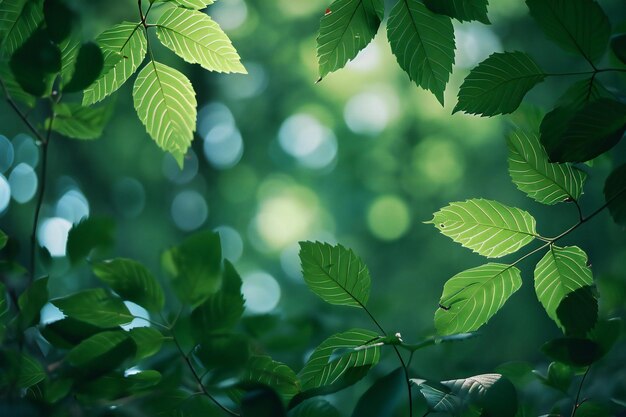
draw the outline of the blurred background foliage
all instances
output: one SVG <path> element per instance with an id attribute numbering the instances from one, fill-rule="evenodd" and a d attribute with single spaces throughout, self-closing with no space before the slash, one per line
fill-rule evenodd
<path id="1" fill-rule="evenodd" d="M 179 61 L 164 47 L 154 50 L 158 58 L 188 74 L 197 92 L 199 107 L 196 138 L 180 172 L 173 158 L 157 148 L 133 113 L 129 83 L 118 92 L 115 113 L 100 140 L 80 141 L 54 136 L 51 142 L 47 190 L 38 239 L 53 257 L 47 263 L 52 298 L 95 284 L 88 266 L 72 267 L 65 256 L 66 233 L 84 217 L 112 217 L 116 223 L 115 243 L 105 255 L 135 258 L 159 272 L 161 253 L 197 229 L 219 230 L 226 255 L 242 274 L 250 326 L 261 320 L 257 315 L 277 315 L 281 320 L 261 342 L 274 357 L 299 369 L 311 348 L 336 330 L 370 325 L 362 312 L 328 306 L 304 287 L 297 254 L 299 240 L 318 240 L 352 247 L 369 267 L 374 281 L 370 308 L 390 332 L 401 332 L 405 340 L 417 340 L 433 334 L 433 316 L 444 282 L 459 271 L 481 264 L 479 256 L 459 248 L 423 222 L 447 202 L 482 196 L 530 211 L 538 220 L 538 232 L 551 237 L 577 221 L 575 206 L 546 207 L 527 199 L 510 181 L 507 171 L 505 135 L 512 120 L 543 114 L 573 79 L 553 78 L 529 94 L 523 107 L 511 118 L 481 118 L 452 112 L 457 90 L 468 70 L 497 50 L 526 50 L 547 70 L 576 70 L 579 60 L 569 59 L 544 37 L 520 0 L 493 0 L 488 13 L 493 25 L 455 23 L 457 41 L 456 64 L 442 108 L 431 94 L 418 89 L 398 67 L 381 29 L 373 43 L 345 68 L 317 83 L 315 39 L 327 3 L 304 0 L 219 0 L 208 11 L 232 39 L 250 75 L 219 75 Z M 459 344 L 443 345 L 418 352 L 413 368 L 416 375 L 440 380 L 488 372 L 507 360 L 548 364 L 537 348 L 560 332 L 538 304 L 531 282 L 534 257 L 522 265 L 525 286 L 481 332 L 481 336 Z M 0 228 L 13 238 L 9 250 L 28 265 L 28 238 L 32 224 L 39 151 L 20 120 L 3 103 L 0 118 Z M 626 299 L 624 230 L 614 225 L 606 212 L 567 238 L 588 252 L 601 298 L 601 316 L 623 316 Z M 122 20 L 137 20 L 135 2 L 120 0 L 74 1 L 73 6 L 82 14 L 84 35 L 92 38 L 109 25 Z M 601 185 L 611 169 L 626 160 L 624 142 L 609 155 L 594 161 L 581 205 L 589 213 L 602 204 Z M 588 388 L 591 393 L 609 378 L 626 392 L 626 369 L 604 369 L 599 365 Z M 623 0 L 600 0 L 613 24 L 626 18 Z M 626 363 L 626 344 L 623 340 L 602 363 Z M 363 382 L 342 395 L 349 410 L 368 385 Z M 626 77 L 614 74 L 601 74 L 602 79 L 625 90 Z M 374 374 L 379 376 L 396 366 L 389 354 Z"/>

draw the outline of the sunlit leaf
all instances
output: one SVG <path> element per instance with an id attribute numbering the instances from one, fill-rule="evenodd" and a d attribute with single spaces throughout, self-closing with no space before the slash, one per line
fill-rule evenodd
<path id="1" fill-rule="evenodd" d="M 492 317 L 496 314 L 499 309 L 503 306 L 510 296 L 520 288 L 522 283 L 520 270 L 510 265 L 489 263 L 484 265 L 464 271 L 449 279 L 446 283 L 439 303 L 440 307 L 435 314 L 435 326 L 439 333 L 446 335 L 477 330 Z"/>
<path id="2" fill-rule="evenodd" d="M 387 34 L 392 51 L 401 67 L 417 85 L 432 92 L 443 106 L 444 100 L 444 91 L 450 75 L 454 61 L 455 42 L 453 26 L 449 17 L 435 14 L 428 9 L 424 4 L 417 0 L 398 1 L 391 11 L 387 25 Z"/>
<path id="3" fill-rule="evenodd" d="M 135 354 L 136 348 L 135 344 L 127 333 L 120 330 L 102 332 L 90 337 L 79 344 L 68 353 L 67 359 L 70 364 L 85 370 L 103 372 L 101 371 L 114 369 L 118 366 L 125 360 Z"/>
<path id="4" fill-rule="evenodd" d="M 196 10 L 204 9 L 209 5 L 213 4 L 215 0 L 154 0 L 161 2 L 170 2 L 183 7 Z"/>
<path id="5" fill-rule="evenodd" d="M 530 13 L 549 38 L 555 42 L 564 49 L 570 52 L 581 55 L 590 61 L 597 62 L 605 52 L 611 32 L 610 22 L 599 4 L 593 0 L 526 0 Z"/>
<path id="6" fill-rule="evenodd" d="M 376 380 L 359 399 L 351 417 L 392 417 L 400 401 L 403 397 L 403 389 L 406 383 L 403 368 L 399 368 Z"/>
<path id="7" fill-rule="evenodd" d="M 471 21 L 476 20 L 488 25 L 490 22 L 487 15 L 488 0 L 424 0 L 424 4 L 432 11 L 439 14 L 443 14 L 461 21 Z"/>
<path id="8" fill-rule="evenodd" d="M 336 334 L 328 338 L 316 348 L 303 368 L 299 373 L 303 391 L 314 390 L 318 388 L 325 388 L 324 392 L 329 393 L 346 387 L 355 383 L 366 375 L 367 371 L 380 360 L 380 346 L 363 346 L 377 338 L 377 334 L 367 330 L 353 329 L 348 331 Z"/>
<path id="9" fill-rule="evenodd" d="M 74 264 L 88 257 L 93 250 L 112 246 L 114 242 L 114 230 L 115 224 L 111 219 L 107 218 L 90 217 L 83 220 L 71 229 L 68 235 L 67 248 L 67 255 L 71 263 Z"/>
<path id="10" fill-rule="evenodd" d="M 550 318 L 556 322 L 559 327 L 564 328 L 557 315 L 557 308 L 568 294 L 579 289 L 594 284 L 591 270 L 587 265 L 587 256 L 584 251 L 575 246 L 560 248 L 552 244 L 549 250 L 536 266 L 534 274 L 535 280 L 535 288 L 537 296 Z"/>
<path id="11" fill-rule="evenodd" d="M 578 200 L 583 191 L 583 186 L 587 176 L 584 172 L 567 164 L 560 164 L 550 163 L 546 152 L 540 142 L 537 134 L 532 133 L 521 130 L 516 130 L 509 135 L 508 139 L 509 157 L 508 155 L 509 173 L 513 181 L 519 189 L 538 202 L 549 205 L 568 200 Z"/>
<path id="12" fill-rule="evenodd" d="M 152 61 L 139 72 L 133 90 L 133 99 L 135 108 L 140 119 L 159 147 L 175 156 L 184 155 L 191 144 L 196 125 L 196 103 L 195 93 L 191 84 L 187 77 L 178 71 L 166 65 L 155 61 Z M 182 167 L 182 160 L 177 161 Z"/>
<path id="13" fill-rule="evenodd" d="M 300 258 L 304 279 L 310 289 L 328 303 L 363 308 L 367 303 L 369 296 L 371 281 L 368 269 L 358 256 L 351 250 L 339 245 L 333 246 L 327 243 L 315 242 L 300 242 Z"/>
<path id="14" fill-rule="evenodd" d="M 621 33 L 612 37 L 610 45 L 612 50 L 616 57 L 617 57 L 624 63 L 626 63 L 626 33 Z"/>
<path id="15" fill-rule="evenodd" d="M 51 299 L 51 303 L 61 310 L 64 314 L 77 320 L 85 322 L 100 327 L 112 327 L 129 323 L 134 319 L 126 306 L 121 299 L 112 297 L 100 288 L 81 291 L 62 298 Z"/>
<path id="16" fill-rule="evenodd" d="M 240 61 L 240 58 L 227 35 L 222 31 L 218 24 L 211 19 L 206 13 L 182 8 L 172 8 L 165 11 L 157 22 L 157 35 L 160 41 L 187 62 L 200 64 L 204 68 L 211 71 L 230 73 L 247 73 Z"/>
<path id="17" fill-rule="evenodd" d="M 488 116 L 511 113 L 517 109 L 527 92 L 531 90 L 534 86 L 543 81 L 546 75 L 530 56 L 522 52 L 505 52 L 503 53 L 494 53 L 472 70 L 461 85 L 458 95 L 458 102 L 453 112 L 462 111 L 467 113 Z"/>
<path id="18" fill-rule="evenodd" d="M 455 241 L 481 255 L 492 258 L 497 258 L 515 252 L 532 241 L 537 236 L 535 219 L 527 212 L 514 207 L 510 207 L 496 201 L 481 199 L 471 199 L 463 202 L 454 202 L 435 213 L 433 218 L 430 222 L 442 233 Z"/>
<path id="19" fill-rule="evenodd" d="M 74 31 L 63 41 L 58 44 L 61 51 L 61 79 L 60 81 L 61 87 L 70 81 L 74 73 L 77 57 L 82 44 L 82 39 L 81 35 L 78 31 Z"/>
<path id="20" fill-rule="evenodd" d="M 626 164 L 624 164 L 614 170 L 607 179 L 604 186 L 604 193 L 606 201 L 609 205 L 608 206 L 609 211 L 615 222 L 623 226 L 626 226 Z"/>
<path id="21" fill-rule="evenodd" d="M 19 297 L 18 302 L 20 313 L 19 317 L 21 330 L 38 323 L 40 319 L 40 312 L 43 307 L 48 301 L 48 276 L 34 281 Z"/>
<path id="22" fill-rule="evenodd" d="M 294 372 L 287 365 L 273 360 L 267 356 L 256 356 L 249 359 L 243 375 L 240 380 L 243 386 L 250 384 L 254 385 L 257 384 L 267 385 L 276 391 L 286 404 L 300 391 L 300 382 Z"/>
<path id="23" fill-rule="evenodd" d="M 26 41 L 37 28 L 44 18 L 43 13 L 43 0 L 15 0 L 11 1 L 5 0 L 0 3 L 0 54 L 8 57 L 12 55 L 19 47 L 23 45 Z"/>
<path id="24" fill-rule="evenodd" d="M 147 42 L 145 33 L 138 23 L 125 22 L 114 26 L 101 33 L 96 40 L 102 51 L 104 58 L 104 65 L 99 77 L 95 82 L 85 89 L 82 104 L 86 106 L 100 101 L 117 90 L 137 69 L 144 59 L 147 48 Z"/>
<path id="25" fill-rule="evenodd" d="M 485 374 L 461 379 L 438 382 L 415 379 L 410 380 L 418 386 L 431 411 L 448 413 L 454 415 L 460 415 L 472 406 L 482 411 L 483 415 L 496 416 L 500 417 L 515 416 L 517 411 L 517 396 L 514 388 L 510 382 L 498 374 Z"/>
<path id="26" fill-rule="evenodd" d="M 103 131 L 114 110 L 113 101 L 110 101 L 104 105 L 96 107 L 92 106 L 85 107 L 76 103 L 62 103 L 56 106 L 63 108 L 61 113 L 56 115 L 52 124 L 52 130 L 67 137 L 86 140 L 96 139 L 102 136 Z M 46 121 L 46 128 L 50 123 L 49 117 Z"/>
<path id="27" fill-rule="evenodd" d="M 381 23 L 384 5 L 382 0 L 336 0 L 331 4 L 326 13 L 321 19 L 319 35 L 317 39 L 317 54 L 320 73 L 320 79 L 324 77 L 331 72 L 344 67 L 348 61 L 354 59 L 359 52 L 369 44 L 376 34 Z"/>
<path id="28" fill-rule="evenodd" d="M 165 301 L 165 296 L 162 287 L 156 279 L 145 266 L 138 262 L 130 259 L 118 258 L 97 263 L 93 267 L 93 272 L 100 280 L 104 282 L 121 297 L 126 300 L 131 301 L 145 308 L 149 311 L 159 312 L 163 308 Z"/>
<path id="29" fill-rule="evenodd" d="M 63 87 L 63 92 L 77 92 L 85 89 L 91 85 L 102 73 L 104 62 L 104 57 L 100 48 L 96 43 L 88 42 L 81 46 L 77 53 L 71 79 Z"/>

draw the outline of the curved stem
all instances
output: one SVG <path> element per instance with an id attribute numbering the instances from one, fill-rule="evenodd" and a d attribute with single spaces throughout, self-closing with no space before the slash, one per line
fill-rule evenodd
<path id="1" fill-rule="evenodd" d="M 575 417 L 576 412 L 582 403 L 583 402 L 579 402 L 581 391 L 585 380 L 592 366 L 588 366 L 585 372 L 579 385 L 575 401 L 570 417 Z"/>

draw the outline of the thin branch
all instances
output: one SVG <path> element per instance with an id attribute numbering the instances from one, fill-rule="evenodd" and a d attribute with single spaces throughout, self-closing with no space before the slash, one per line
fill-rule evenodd
<path id="1" fill-rule="evenodd" d="M 572 411 L 570 417 L 575 417 L 576 412 L 582 403 L 579 403 L 580 396 L 584 382 L 592 366 L 588 366 L 583 376 L 579 385 L 574 405 L 573 406 Z"/>
<path id="2" fill-rule="evenodd" d="M 34 135 L 35 135 L 39 142 L 44 142 L 45 140 L 41 134 L 32 124 L 28 119 L 26 115 L 19 108 L 15 102 L 12 98 L 4 81 L 0 77 L 0 84 L 4 92 L 7 103 L 11 106 L 18 116 L 25 124 Z"/>

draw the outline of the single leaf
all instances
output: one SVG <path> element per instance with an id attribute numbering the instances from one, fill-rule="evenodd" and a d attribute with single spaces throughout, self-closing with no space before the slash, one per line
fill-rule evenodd
<path id="1" fill-rule="evenodd" d="M 342 305 L 363 308 L 367 303 L 369 297 L 371 282 L 370 274 L 366 266 L 354 252 L 340 245 L 332 246 L 326 243 L 316 242 L 300 242 L 300 258 L 304 279 L 310 289 L 328 303 L 336 305 Z"/>
<path id="2" fill-rule="evenodd" d="M 454 64 L 455 41 L 453 28 L 450 18 L 432 13 L 424 4 L 417 0 L 401 0 L 392 8 L 387 25 L 387 32 L 392 51 L 401 67 L 417 85 L 432 92 L 443 106 L 444 100 L 444 91 Z"/>
<path id="3" fill-rule="evenodd" d="M 96 107 L 92 106 L 86 107 L 76 103 L 62 103 L 57 105 L 57 109 L 63 112 L 56 115 L 52 124 L 52 130 L 63 135 L 71 138 L 87 140 L 97 139 L 102 136 L 103 131 L 114 110 L 113 99 L 104 105 Z M 50 124 L 50 118 L 48 118 L 45 123 L 47 128 Z"/>
<path id="4" fill-rule="evenodd" d="M 59 0 L 45 0 L 43 6 L 43 12 L 47 31 L 53 41 L 58 44 L 65 40 L 70 34 L 77 19 L 76 13 L 63 1 Z"/>
<path id="5" fill-rule="evenodd" d="M 46 374 L 41 364 L 36 359 L 25 353 L 14 350 L 2 350 L 0 353 L 0 368 L 2 371 L 0 374 L 0 388 L 10 384 L 15 386 L 16 388 L 25 389 L 37 384 L 46 378 Z"/>
<path id="6" fill-rule="evenodd" d="M 6 88 L 6 90 L 13 100 L 20 102 L 31 108 L 35 106 L 36 98 L 31 94 L 26 92 L 19 84 L 16 80 L 10 68 L 9 61 L 0 58 L 0 79 L 2 79 Z M 4 90 L 3 95 L 4 97 Z"/>
<path id="7" fill-rule="evenodd" d="M 440 307 L 435 314 L 435 326 L 440 334 L 446 335 L 477 330 L 499 311 L 511 295 L 519 289 L 522 283 L 520 270 L 510 265 L 490 263 L 484 265 L 464 271 L 454 276 L 446 282 L 440 301 Z"/>
<path id="8" fill-rule="evenodd" d="M 544 354 L 561 363 L 578 367 L 583 366 L 588 366 L 598 360 L 602 355 L 600 346 L 596 343 L 590 340 L 582 338 L 568 338 L 560 338 L 552 340 L 544 344 L 541 349 Z"/>
<path id="9" fill-rule="evenodd" d="M 589 332 L 589 338 L 599 346 L 601 355 L 605 355 L 608 353 L 619 338 L 622 332 L 622 322 L 621 318 L 614 318 L 607 320 L 601 320 L 597 322 L 595 328 Z"/>
<path id="10" fill-rule="evenodd" d="M 130 323 L 134 318 L 126 306 L 121 299 L 112 297 L 100 288 L 96 288 L 82 291 L 65 297 L 51 300 L 51 303 L 61 310 L 65 315 L 84 322 L 100 327 L 112 327 Z"/>
<path id="11" fill-rule="evenodd" d="M 579 110 L 568 107 L 560 107 L 554 110 L 545 117 L 541 125 L 541 141 L 553 162 L 584 162 L 592 159 L 607 151 L 617 144 L 626 130 L 626 104 L 607 98 L 600 98 L 587 104 Z"/>
<path id="12" fill-rule="evenodd" d="M 515 252 L 532 241 L 537 236 L 535 219 L 527 212 L 517 208 L 507 206 L 496 201 L 481 199 L 471 199 L 463 202 L 454 202 L 435 213 L 433 218 L 430 222 L 442 233 L 455 241 L 481 255 L 492 258 L 497 258 Z"/>
<path id="13" fill-rule="evenodd" d="M 170 2 L 175 4 L 189 9 L 198 10 L 203 9 L 210 5 L 214 3 L 214 0 L 154 0 L 157 1 L 166 2 Z"/>
<path id="14" fill-rule="evenodd" d="M 40 330 L 42 335 L 49 343 L 58 348 L 63 349 L 70 349 L 86 339 L 104 330 L 103 328 L 69 317 L 64 318 L 47 324 Z"/>
<path id="15" fill-rule="evenodd" d="M 333 406 L 325 400 L 321 399 L 311 399 L 300 404 L 289 412 L 288 417 L 339 417 L 341 416 L 335 407 Z"/>
<path id="16" fill-rule="evenodd" d="M 626 63 L 626 33 L 620 33 L 612 37 L 610 42 L 611 48 L 616 57 L 623 63 Z"/>
<path id="17" fill-rule="evenodd" d="M 228 73 L 248 73 L 240 62 L 240 58 L 227 35 L 222 31 L 218 24 L 211 19 L 208 15 L 202 12 L 180 8 L 170 8 L 164 12 L 156 23 L 157 27 L 156 33 L 161 43 L 173 51 L 184 60 L 191 63 L 197 63 L 207 70 Z"/>
<path id="18" fill-rule="evenodd" d="M 556 313 L 558 320 L 567 336 L 577 336 L 584 337 L 596 325 L 598 317 L 598 300 L 590 286 L 586 286 L 577 289 L 567 294 L 560 303 L 557 308 Z"/>
<path id="19" fill-rule="evenodd" d="M 133 90 L 133 99 L 135 108 L 140 119 L 145 126 L 149 134 L 162 149 L 173 154 L 185 154 L 192 142 L 196 124 L 196 103 L 195 93 L 190 82 L 182 73 L 168 66 L 151 60 L 140 72 L 135 82 Z"/>
<path id="20" fill-rule="evenodd" d="M 76 62 L 82 43 L 82 39 L 81 35 L 78 31 L 74 31 L 64 40 L 58 44 L 61 51 L 61 70 L 60 74 L 61 78 L 60 83 L 61 89 L 65 84 L 69 83 L 74 73 Z"/>
<path id="21" fill-rule="evenodd" d="M 71 263 L 74 264 L 88 257 L 93 250 L 112 246 L 114 242 L 114 222 L 108 218 L 103 218 L 91 217 L 83 220 L 71 229 L 68 235 L 67 248 L 67 255 Z"/>
<path id="22" fill-rule="evenodd" d="M 515 361 L 511 361 L 500 365 L 495 369 L 497 373 L 501 374 L 512 382 L 516 387 L 521 388 L 525 386 L 533 380 L 533 367 L 529 362 Z"/>
<path id="23" fill-rule="evenodd" d="M 611 31 L 610 23 L 605 13 L 595 0 L 526 0 L 531 15 L 537 22 L 547 36 L 565 50 L 582 56 L 589 61 L 596 62 L 601 58 L 606 49 Z"/>
<path id="24" fill-rule="evenodd" d="M 560 164 L 550 163 L 546 152 L 540 142 L 537 134 L 532 133 L 521 130 L 513 131 L 508 138 L 509 153 L 508 157 L 509 173 L 516 186 L 530 197 L 541 203 L 549 205 L 568 200 L 578 200 L 583 191 L 583 186 L 587 176 L 584 172 L 567 164 Z"/>
<path id="25" fill-rule="evenodd" d="M 47 33 L 42 29 L 37 29 L 26 42 L 15 51 L 11 57 L 9 64 L 14 77 L 17 82 L 24 91 L 35 96 L 44 96 L 50 93 L 54 79 L 54 74 L 61 70 L 61 53 L 59 48 L 49 40 Z"/>
<path id="26" fill-rule="evenodd" d="M 386 375 L 376 380 L 359 399 L 351 417 L 392 417 L 394 412 L 403 396 L 403 389 L 406 383 L 402 367 L 397 369 Z"/>
<path id="27" fill-rule="evenodd" d="M 98 78 L 84 92 L 82 104 L 86 106 L 99 102 L 122 86 L 125 82 L 137 69 L 144 59 L 147 48 L 147 42 L 145 33 L 140 24 L 127 22 L 123 22 L 101 33 L 96 40 L 102 51 L 104 59 L 103 68 Z"/>
<path id="28" fill-rule="evenodd" d="M 74 65 L 74 69 L 70 81 L 63 86 L 63 91 L 67 93 L 82 91 L 88 87 L 99 78 L 104 66 L 104 57 L 100 47 L 95 43 L 89 42 L 82 45 L 78 51 Z"/>
<path id="29" fill-rule="evenodd" d="M 25 43 L 28 38 L 33 34 L 43 20 L 43 0 L 15 0 L 11 1 L 5 0 L 0 3 L 0 54 L 9 57 L 21 46 Z"/>
<path id="30" fill-rule="evenodd" d="M 355 383 L 366 375 L 367 371 L 380 360 L 380 346 L 365 346 L 377 338 L 377 334 L 368 330 L 354 329 L 348 331 L 336 334 L 323 341 L 314 351 L 298 375 L 302 383 L 302 391 L 307 391 L 325 387 L 324 393 L 330 393 Z"/>
<path id="31" fill-rule="evenodd" d="M 557 101 L 557 106 L 565 106 L 574 109 L 579 109 L 583 107 L 588 103 L 603 98 L 614 98 L 614 95 L 605 88 L 597 78 L 592 76 L 592 77 L 575 82 L 566 91 Z"/>
<path id="32" fill-rule="evenodd" d="M 517 109 L 527 92 L 531 90 L 534 86 L 543 81 L 546 75 L 530 56 L 524 52 L 514 52 L 494 53 L 472 70 L 461 85 L 458 95 L 458 102 L 452 112 L 463 111 L 467 113 L 488 116 L 511 113 Z"/>
<path id="33" fill-rule="evenodd" d="M 159 312 L 163 309 L 165 301 L 164 293 L 160 284 L 147 268 L 138 262 L 130 259 L 118 258 L 97 263 L 93 265 L 93 272 L 99 279 L 105 283 L 122 298 L 126 300 L 131 301 L 153 312 Z"/>
<path id="34" fill-rule="evenodd" d="M 207 370 L 216 371 L 238 372 L 245 366 L 250 354 L 250 344 L 247 337 L 238 334 L 228 333 L 206 334 L 194 352 L 195 355 Z"/>
<path id="35" fill-rule="evenodd" d="M 160 351 L 162 345 L 165 339 L 161 332 L 151 327 L 135 327 L 128 331 L 129 336 L 133 339 L 137 347 L 136 358 L 138 360 L 153 356 Z"/>
<path id="36" fill-rule="evenodd" d="M 615 169 L 609 176 L 606 181 L 604 187 L 604 194 L 606 202 L 607 202 L 609 211 L 614 221 L 622 226 L 626 226 L 626 164 L 624 164 Z"/>
<path id="37" fill-rule="evenodd" d="M 20 328 L 23 330 L 34 325 L 39 323 L 40 319 L 40 312 L 43 307 L 48 301 L 49 294 L 47 286 L 48 284 L 48 276 L 34 281 L 20 296 L 18 300 L 19 310 L 20 308 L 19 318 Z"/>
<path id="38" fill-rule="evenodd" d="M 384 7 L 383 0 L 334 0 L 321 20 L 319 35 L 317 39 L 317 55 L 321 79 L 329 73 L 344 67 L 347 62 L 355 58 L 357 54 L 369 44 L 376 34 L 382 19 L 381 12 Z"/>
<path id="39" fill-rule="evenodd" d="M 98 373 L 114 369 L 122 363 L 126 359 L 135 355 L 136 348 L 135 344 L 128 334 L 129 333 L 120 330 L 102 332 L 90 337 L 79 344 L 68 353 L 67 359 L 70 364 L 84 371 L 88 371 Z"/>
<path id="40" fill-rule="evenodd" d="M 294 372 L 286 365 L 273 360 L 267 356 L 254 356 L 248 361 L 247 366 L 240 380 L 243 386 L 251 385 L 255 386 L 258 384 L 266 385 L 276 391 L 286 404 L 300 391 L 300 382 Z"/>
<path id="41" fill-rule="evenodd" d="M 576 417 L 610 417 L 616 415 L 607 406 L 591 401 L 580 402 L 582 403 L 576 408 Z"/>
<path id="42" fill-rule="evenodd" d="M 275 391 L 266 386 L 259 386 L 246 392 L 243 396 L 240 403 L 241 413 L 241 417 L 287 417 L 286 411 L 281 399 Z"/>
<path id="43" fill-rule="evenodd" d="M 550 318 L 556 322 L 559 327 L 564 328 L 557 315 L 557 308 L 568 294 L 581 288 L 593 285 L 593 279 L 591 270 L 587 265 L 587 256 L 584 251 L 575 246 L 560 248 L 552 244 L 549 250 L 536 266 L 534 274 L 535 280 L 535 288 L 537 296 Z"/>
<path id="44" fill-rule="evenodd" d="M 461 22 L 475 20 L 485 24 L 490 24 L 487 13 L 488 0 L 424 0 L 424 3 L 432 12 L 445 15 L 456 19 Z"/>
<path id="45" fill-rule="evenodd" d="M 568 391 L 573 379 L 574 373 L 571 367 L 565 364 L 558 362 L 552 362 L 548 368 L 548 372 L 546 380 L 546 384 L 550 386 L 559 390 L 567 395 Z"/>

